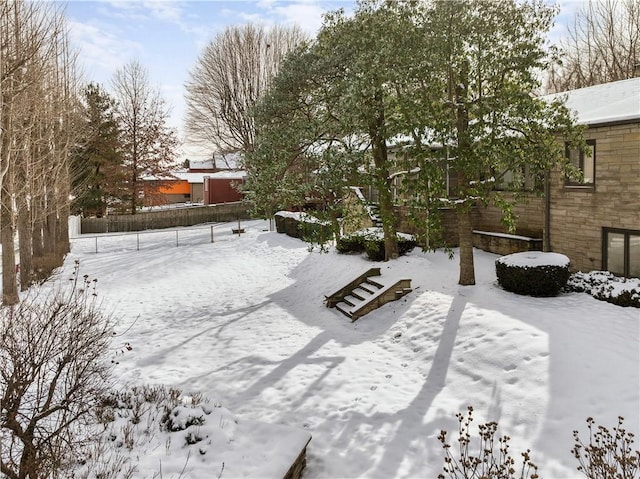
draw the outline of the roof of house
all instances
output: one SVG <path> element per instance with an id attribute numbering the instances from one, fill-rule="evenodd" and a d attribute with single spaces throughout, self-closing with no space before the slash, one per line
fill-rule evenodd
<path id="1" fill-rule="evenodd" d="M 209 178 L 214 179 L 244 179 L 248 176 L 245 170 L 220 170 L 220 171 L 206 175 L 204 176 L 209 176 Z"/>
<path id="2" fill-rule="evenodd" d="M 541 98 L 550 101 L 562 96 L 566 96 L 566 106 L 577 114 L 577 123 L 589 125 L 637 120 L 640 120 L 640 77 L 592 86 L 555 94 L 547 95 Z"/>
<path id="3" fill-rule="evenodd" d="M 180 180 L 187 181 L 191 184 L 200 184 L 204 183 L 204 178 L 207 177 L 214 179 L 244 179 L 247 175 L 246 171 L 242 170 L 220 170 L 216 172 L 199 172 L 177 171 L 172 173 L 174 177 Z"/>
<path id="4" fill-rule="evenodd" d="M 189 160 L 189 168 L 192 170 L 202 170 L 218 168 L 227 169 L 233 169 L 238 167 L 242 162 L 242 154 L 237 152 L 235 153 L 229 153 L 225 154 L 219 153 L 215 153 L 213 158 L 202 160 Z"/>

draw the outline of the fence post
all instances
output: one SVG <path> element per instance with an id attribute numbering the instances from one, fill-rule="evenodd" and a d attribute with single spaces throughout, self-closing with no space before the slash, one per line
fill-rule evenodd
<path id="1" fill-rule="evenodd" d="M 215 242 L 214 241 L 214 227 L 215 226 L 211 225 L 211 243 Z"/>
<path id="2" fill-rule="evenodd" d="M 95 240 L 95 251 L 97 255 L 98 252 L 98 238 L 96 235 Z"/>
<path id="3" fill-rule="evenodd" d="M 139 233 L 136 234 L 137 238 L 137 251 L 139 251 Z"/>
<path id="4" fill-rule="evenodd" d="M 179 245 L 178 238 L 178 232 L 176 229 L 176 247 L 180 246 Z"/>

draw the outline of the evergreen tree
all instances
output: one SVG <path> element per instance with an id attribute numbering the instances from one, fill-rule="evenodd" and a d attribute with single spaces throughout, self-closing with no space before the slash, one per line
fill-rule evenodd
<path id="1" fill-rule="evenodd" d="M 553 23 L 555 8 L 541 2 L 506 0 L 500 1 L 470 0 L 462 3 L 440 0 L 427 7 L 421 27 L 425 47 L 411 60 L 416 64 L 421 86 L 412 111 L 420 111 L 412 130 L 440 143 L 434 154 L 445 159 L 455 181 L 449 194 L 453 199 L 443 203 L 456 210 L 460 251 L 460 285 L 475 284 L 472 238 L 471 209 L 479 203 L 493 203 L 503 208 L 506 219 L 512 218 L 510 202 L 494 189 L 494 182 L 509 172 L 526 172 L 530 175 L 539 174 L 559 165 L 570 171 L 564 155 L 564 145 L 558 138 L 563 138 L 578 146 L 584 146 L 580 129 L 575 127 L 571 116 L 560 100 L 549 104 L 534 95 L 540 86 L 539 72 L 546 69 L 551 59 L 546 43 L 546 36 Z M 425 183 L 440 183 L 440 191 L 445 191 L 442 175 L 435 178 L 431 174 Z M 513 221 L 506 221 L 513 228 Z"/>
<path id="2" fill-rule="evenodd" d="M 87 216 L 103 216 L 106 212 L 107 208 L 114 199 L 118 197 L 124 178 L 122 166 L 122 158 L 119 147 L 119 131 L 114 112 L 115 102 L 113 98 L 98 85 L 91 83 L 84 89 L 84 120 L 83 139 L 76 149 L 72 158 L 73 188 L 74 198 L 72 207 L 75 212 Z"/>
<path id="3" fill-rule="evenodd" d="M 338 212 L 344 187 L 352 185 L 358 170 L 366 171 L 378 194 L 385 241 L 385 258 L 390 259 L 397 257 L 396 217 L 393 204 L 391 186 L 395 162 L 388 150 L 388 143 L 400 133 L 396 105 L 397 58 L 401 43 L 404 18 L 396 14 L 399 8 L 394 1 L 379 7 L 376 2 L 362 2 L 353 17 L 347 17 L 341 10 L 327 15 L 316 41 L 298 51 L 285 62 L 273 83 L 270 94 L 257 107 L 257 145 L 255 154 L 250 156 L 254 164 L 248 166 L 250 172 L 272 172 L 272 185 L 282 181 L 282 166 L 290 173 L 295 170 L 293 159 L 312 161 L 306 169 L 314 174 L 293 182 L 299 194 L 303 190 L 323 200 L 334 216 Z M 252 193 L 268 200 L 274 197 L 258 193 L 258 179 L 256 175 Z M 274 162 L 279 155 L 282 160 Z"/>

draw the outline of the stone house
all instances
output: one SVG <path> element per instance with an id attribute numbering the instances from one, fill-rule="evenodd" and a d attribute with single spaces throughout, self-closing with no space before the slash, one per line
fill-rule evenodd
<path id="1" fill-rule="evenodd" d="M 528 236 L 543 237 L 545 250 L 561 253 L 570 257 L 572 269 L 581 271 L 606 270 L 622 276 L 640 277 L 640 77 L 626 80 L 593 86 L 543 97 L 550 100 L 560 95 L 566 96 L 566 106 L 575 112 L 579 124 L 586 125 L 585 136 L 590 154 L 581 154 L 577 151 L 565 151 L 571 162 L 583 172 L 583 181 L 571 181 L 559 171 L 552 171 L 545 196 L 525 195 L 526 202 L 515 207 L 518 218 L 518 232 Z M 481 231 L 501 232 L 500 212 L 493 208 L 479 208 L 476 213 L 474 227 Z"/>
<path id="2" fill-rule="evenodd" d="M 622 276 L 640 277 L 640 77 L 580 89 L 567 92 L 566 106 L 576 112 L 578 123 L 586 125 L 585 137 L 591 152 L 590 156 L 567 151 L 568 158 L 585 174 L 582 182 L 570 182 L 558 172 L 554 172 L 551 177 L 548 199 L 545 203 L 545 234 L 549 249 L 569 256 L 574 269 L 583 271 L 606 270 Z"/>

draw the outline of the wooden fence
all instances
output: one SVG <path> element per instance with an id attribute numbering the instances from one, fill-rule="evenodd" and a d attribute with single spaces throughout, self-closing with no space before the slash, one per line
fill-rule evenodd
<path id="1" fill-rule="evenodd" d="M 169 209 L 154 211 L 140 212 L 134 215 L 110 215 L 100 218 L 81 218 L 81 234 L 94 233 L 127 232 L 169 228 L 183 226 L 190 226 L 212 222 L 226 222 L 241 219 L 249 219 L 249 213 L 250 205 L 244 202 L 229 203 Z"/>

